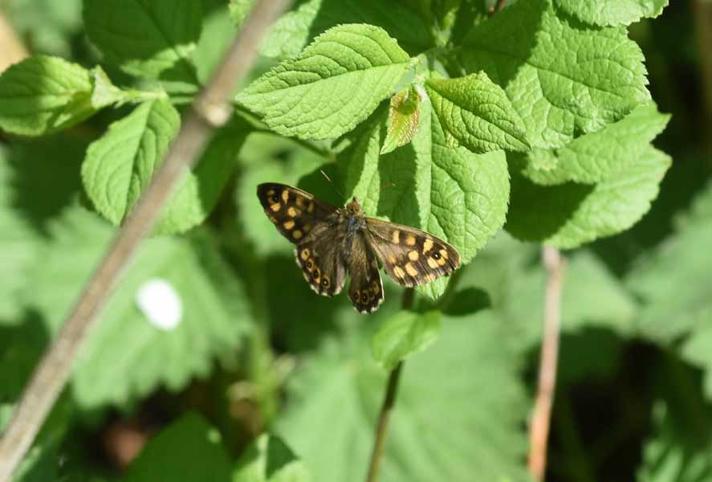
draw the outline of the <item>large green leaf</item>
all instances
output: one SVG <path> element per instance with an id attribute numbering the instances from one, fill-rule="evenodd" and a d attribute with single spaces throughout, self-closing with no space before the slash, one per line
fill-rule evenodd
<path id="1" fill-rule="evenodd" d="M 374 358 L 385 368 L 389 370 L 393 369 L 397 363 L 420 351 L 424 350 L 436 340 L 441 330 L 440 312 L 432 311 L 425 313 L 418 313 L 403 311 L 397 314 L 381 325 L 378 331 L 374 336 L 371 343 Z"/>
<path id="2" fill-rule="evenodd" d="M 651 202 L 657 197 L 660 182 L 672 162 L 669 156 L 648 145 L 644 151 L 631 154 L 636 157 L 609 179 L 592 185 L 570 183 L 553 186 L 542 186 L 534 183 L 517 172 L 513 173 L 511 202 L 506 229 L 519 239 L 541 242 L 562 248 L 573 248 L 602 237 L 616 234 L 631 227 L 649 210 Z"/>
<path id="3" fill-rule="evenodd" d="M 411 53 L 418 53 L 433 45 L 433 38 L 429 27 L 407 2 L 396 0 L 385 2 L 381 0 L 308 0 L 296 3 L 295 8 L 281 17 L 272 27 L 269 35 L 263 43 L 261 51 L 263 55 L 271 57 L 287 58 L 296 56 L 315 36 L 337 25 L 352 23 L 361 23 L 381 27 L 393 37 Z M 230 9 L 236 21 L 241 24 L 255 0 L 230 0 Z"/>
<path id="4" fill-rule="evenodd" d="M 308 482 L 312 480 L 306 467 L 279 437 L 265 434 L 259 437 L 241 457 L 232 482 Z"/>
<path id="5" fill-rule="evenodd" d="M 484 72 L 454 79 L 431 79 L 426 82 L 426 88 L 434 110 L 444 130 L 473 152 L 479 153 L 503 149 L 522 151 L 528 148 L 522 121 L 501 88 L 492 82 Z"/>
<path id="6" fill-rule="evenodd" d="M 533 147 L 546 148 L 563 146 L 580 133 L 593 132 L 624 117 L 639 104 L 650 99 L 642 53 L 622 28 L 587 29 L 560 18 L 548 0 L 531 0 L 518 2 L 477 26 L 468 37 L 460 55 L 467 72 L 485 71 L 492 80 L 503 87 L 525 124 L 528 140 Z"/>
<path id="7" fill-rule="evenodd" d="M 668 4 L 668 0 L 600 0 L 593 2 L 586 0 L 555 0 L 555 4 L 568 14 L 573 16 L 584 22 L 601 26 L 627 25 L 644 18 L 657 17 Z"/>
<path id="8" fill-rule="evenodd" d="M 45 135 L 71 126 L 82 121 L 102 108 L 123 99 L 123 94 L 119 89 L 113 86 L 100 68 L 90 70 L 56 57 L 42 56 L 33 56 L 10 67 L 0 75 L 0 128 L 12 133 L 29 136 Z"/>
<path id="9" fill-rule="evenodd" d="M 227 453 L 221 442 L 220 434 L 200 416 L 193 413 L 189 413 L 170 425 L 151 440 L 132 464 L 123 480 L 127 482 L 155 482 L 161 480 L 170 480 L 186 482 L 231 482 L 231 468 Z"/>
<path id="10" fill-rule="evenodd" d="M 39 242 L 38 237 L 20 215 L 13 210 L 12 183 L 12 172 L 8 163 L 8 155 L 6 149 L 0 145 L 0 264 L 4 274 L 0 278 L 0 325 L 13 324 L 18 321 L 22 306 L 18 298 L 19 291 L 24 287 L 27 280 L 28 272 L 35 258 Z"/>
<path id="11" fill-rule="evenodd" d="M 414 355 L 406 363 L 386 445 L 381 478 L 383 482 L 414 482 L 440 480 L 470 482 L 475 472 L 481 480 L 527 480 L 523 464 L 526 438 L 523 426 L 527 410 L 517 371 L 516 359 L 504 344 L 491 342 L 500 339 L 502 325 L 492 317 L 484 313 L 474 317 L 443 320 L 442 337 L 424 352 Z M 384 373 L 371 361 L 366 334 L 359 333 L 347 337 L 340 343 L 326 342 L 295 376 L 288 388 L 289 405 L 277 424 L 278 430 L 314 472 L 314 480 L 363 481 L 373 438 L 374 426 L 385 383 Z"/>
<path id="12" fill-rule="evenodd" d="M 368 214 L 386 217 L 393 221 L 424 229 L 452 243 L 458 250 L 464 263 L 469 262 L 480 248 L 497 232 L 504 222 L 509 194 L 509 178 L 504 152 L 496 151 L 485 154 L 475 154 L 464 147 L 450 145 L 438 117 L 426 100 L 421 106 L 421 125 L 411 143 L 383 156 L 379 155 L 385 134 L 385 111 L 378 111 L 353 134 L 351 146 L 339 155 L 339 160 L 347 195 L 352 194 L 359 198 Z M 443 293 L 444 284 L 436 282 L 429 285 L 426 294 L 433 296 Z"/>
<path id="13" fill-rule="evenodd" d="M 210 372 L 214 358 L 231 352 L 238 344 L 240 336 L 249 326 L 249 317 L 241 287 L 226 270 L 223 260 L 217 256 L 212 240 L 198 233 L 190 239 L 155 238 L 144 243 L 132 267 L 127 273 L 79 355 L 72 378 L 73 394 L 79 404 L 90 407 L 111 403 L 118 404 L 144 396 L 162 385 L 174 391 L 180 389 L 194 376 L 205 376 Z M 107 245 L 113 230 L 90 213 L 76 208 L 51 229 L 52 238 L 42 250 L 25 297 L 26 302 L 42 316 L 50 333 L 54 334 Z M 162 290 L 147 291 L 153 282 L 158 281 L 163 285 Z M 165 316 L 174 318 L 166 323 Z"/>
<path id="14" fill-rule="evenodd" d="M 82 168 L 82 180 L 87 194 L 97 211 L 114 224 L 120 224 L 129 213 L 151 180 L 153 175 L 163 161 L 169 147 L 179 128 L 180 121 L 178 113 L 167 100 L 157 100 L 144 103 L 127 116 L 111 125 L 108 132 L 89 147 Z M 233 122 L 217 133 L 192 172 L 188 173 L 164 209 L 156 230 L 160 233 L 170 233 L 183 232 L 204 220 L 212 209 L 230 175 L 236 155 L 247 132 L 247 127 L 240 122 Z"/>
<path id="15" fill-rule="evenodd" d="M 638 157 L 649 149 L 649 144 L 667 126 L 670 116 L 659 113 L 653 102 L 638 107 L 622 120 L 608 125 L 599 131 L 578 137 L 563 147 L 549 151 L 537 151 L 529 154 L 530 160 L 524 171 L 525 176 L 539 184 L 560 184 L 570 181 L 586 184 L 593 184 L 623 175 L 628 167 L 636 163 Z"/>
<path id="16" fill-rule="evenodd" d="M 349 131 L 369 116 L 381 101 L 391 95 L 411 64 L 410 58 L 384 30 L 370 25 L 350 24 L 335 27 L 318 36 L 297 58 L 285 61 L 252 83 L 237 96 L 237 101 L 263 116 L 263 120 L 271 128 L 283 135 L 315 139 L 336 138 Z"/>
<path id="17" fill-rule="evenodd" d="M 84 21 L 90 39 L 103 53 L 107 61 L 131 74 L 152 78 L 164 77 L 172 80 L 195 81 L 195 69 L 190 59 L 191 54 L 200 35 L 202 16 L 200 0 L 133 0 L 128 2 L 124 0 L 85 0 Z"/>

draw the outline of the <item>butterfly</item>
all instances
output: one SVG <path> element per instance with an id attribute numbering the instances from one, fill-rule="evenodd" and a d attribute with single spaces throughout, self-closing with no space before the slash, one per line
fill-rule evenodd
<path id="1" fill-rule="evenodd" d="M 348 274 L 350 278 L 349 297 L 355 309 L 363 314 L 375 311 L 385 299 L 380 272 L 382 265 L 390 277 L 404 287 L 414 287 L 450 274 L 460 266 L 460 256 L 456 249 L 444 241 L 422 230 L 365 216 L 362 208 L 356 198 L 341 209 L 317 199 L 309 193 L 284 184 L 264 183 L 257 186 L 257 194 L 266 214 L 283 236 L 296 245 L 295 254 L 296 260 L 312 290 L 321 295 L 333 296 L 341 292 Z"/>

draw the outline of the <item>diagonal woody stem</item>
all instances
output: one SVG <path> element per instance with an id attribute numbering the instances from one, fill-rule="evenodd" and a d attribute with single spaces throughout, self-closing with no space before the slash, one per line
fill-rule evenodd
<path id="1" fill-rule="evenodd" d="M 225 124 L 231 115 L 229 99 L 236 85 L 250 70 L 257 57 L 257 48 L 268 27 L 288 5 L 289 0 L 258 0 L 208 84 L 194 101 L 184 118 L 181 129 L 171 146 L 164 161 L 123 226 L 118 232 L 64 323 L 56 339 L 44 354 L 24 392 L 0 441 L 0 482 L 8 482 L 31 445 L 41 426 L 65 386 L 78 351 L 90 331 L 121 275 L 129 264 L 140 243 L 152 229 L 163 206 L 184 174 L 201 154 L 213 130 Z"/>
<path id="2" fill-rule="evenodd" d="M 541 350 L 537 391 L 530 428 L 530 444 L 528 465 L 530 473 L 535 480 L 540 481 L 544 480 L 546 465 L 548 436 L 550 427 L 551 415 L 555 391 L 559 344 L 561 309 L 561 298 L 565 263 L 559 251 L 552 247 L 543 247 L 542 252 L 542 260 L 548 274 L 545 297 L 543 337 Z"/>

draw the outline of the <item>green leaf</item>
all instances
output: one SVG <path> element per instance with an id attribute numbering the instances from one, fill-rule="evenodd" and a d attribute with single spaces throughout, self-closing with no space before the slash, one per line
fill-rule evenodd
<path id="1" fill-rule="evenodd" d="M 153 79 L 159 77 L 196 83 L 195 69 L 190 58 L 200 35 L 202 17 L 201 0 L 136 0 L 128 2 L 124 0 L 86 0 L 84 6 L 84 22 L 89 39 L 103 52 L 106 61 L 120 68 L 127 73 Z"/>
<path id="2" fill-rule="evenodd" d="M 550 151 L 541 151 L 530 153 L 530 161 L 524 171 L 524 175 L 539 184 L 560 184 L 569 181 L 587 184 L 595 184 L 618 176 L 636 162 L 637 157 L 649 148 L 649 143 L 667 126 L 670 116 L 658 113 L 655 105 L 651 103 L 638 107 L 622 120 L 608 125 L 599 131 L 576 138 L 564 147 Z"/>
<path id="3" fill-rule="evenodd" d="M 351 146 L 338 156 L 347 195 L 354 195 L 362 200 L 365 211 L 370 215 L 386 217 L 393 221 L 421 228 L 448 241 L 457 248 L 464 263 L 469 262 L 480 248 L 498 231 L 504 222 L 509 194 L 509 178 L 504 152 L 496 151 L 485 154 L 475 154 L 461 146 L 450 146 L 438 116 L 433 113 L 430 104 L 426 99 L 421 106 L 421 126 L 411 143 L 383 156 L 379 156 L 385 133 L 385 112 L 378 112 L 354 133 Z M 436 282 L 428 284 L 423 292 L 432 298 L 443 293 L 445 282 Z"/>
<path id="4" fill-rule="evenodd" d="M 607 0 L 592 2 L 585 0 L 555 0 L 555 4 L 566 13 L 573 16 L 582 21 L 593 25 L 604 26 L 627 25 L 638 21 L 643 18 L 650 18 L 657 17 L 668 4 L 668 0 Z"/>
<path id="5" fill-rule="evenodd" d="M 82 180 L 87 194 L 97 211 L 114 224 L 119 225 L 128 214 L 149 182 L 153 173 L 167 152 L 170 143 L 178 131 L 180 124 L 179 113 L 165 99 L 143 103 L 130 114 L 122 119 L 111 124 L 107 133 L 89 146 L 82 168 Z"/>
<path id="6" fill-rule="evenodd" d="M 127 116 L 111 125 L 107 133 L 89 146 L 82 168 L 82 180 L 86 193 L 97 211 L 115 225 L 119 225 L 131 211 L 162 162 L 172 140 L 178 132 L 180 121 L 178 113 L 167 100 L 156 100 L 143 103 Z M 219 131 L 208 146 L 196 167 L 188 173 L 163 211 L 155 232 L 162 233 L 173 233 L 186 231 L 203 221 L 215 205 L 220 194 L 230 175 L 236 156 L 247 132 L 247 125 L 235 121 Z"/>
<path id="7" fill-rule="evenodd" d="M 213 428 L 200 416 L 190 412 L 171 424 L 150 441 L 131 465 L 127 474 L 123 479 L 124 482 L 154 482 L 160 480 L 173 480 L 185 482 L 226 482 L 230 480 L 231 468 L 227 453 L 222 444 L 218 431 Z"/>
<path id="8" fill-rule="evenodd" d="M 8 151 L 0 145 L 0 265 L 4 274 L 0 278 L 0 326 L 15 323 L 23 308 L 18 298 L 19 291 L 24 287 L 28 277 L 28 272 L 36 256 L 37 249 L 40 241 L 23 218 L 12 209 L 14 201 L 11 188 L 15 181 L 12 177 L 12 172 L 8 163 Z"/>
<path id="9" fill-rule="evenodd" d="M 602 237 L 612 235 L 630 228 L 649 210 L 651 201 L 657 196 L 660 182 L 671 163 L 670 157 L 649 145 L 644 151 L 634 154 L 635 158 L 611 178 L 594 185 L 569 183 L 553 186 L 539 186 L 516 172 L 512 175 L 512 196 L 506 229 L 517 238 L 528 241 L 537 241 L 562 248 L 573 248 Z"/>
<path id="10" fill-rule="evenodd" d="M 709 287 L 712 280 L 710 273 L 708 259 L 709 248 L 712 244 L 712 226 L 709 221 L 712 210 L 712 189 L 708 188 L 697 200 L 689 216 L 678 221 L 677 232 L 632 271 L 626 281 L 631 290 L 644 301 L 645 307 L 639 319 L 639 331 L 645 337 L 665 345 L 671 344 L 680 349 L 683 357 L 696 365 L 704 368 L 706 375 L 705 389 L 708 397 L 712 398 L 712 358 L 710 348 L 712 344 L 712 334 L 709 328 L 709 322 L 712 318 L 712 304 Z"/>
<path id="11" fill-rule="evenodd" d="M 450 134 L 459 142 L 472 151 L 478 153 L 504 149 L 523 151 L 528 149 L 523 123 L 507 98 L 503 90 L 489 79 L 484 72 L 454 79 L 431 79 L 426 82 L 426 89 L 434 109 L 445 131 Z"/>
<path id="12" fill-rule="evenodd" d="M 384 454 L 381 481 L 386 482 L 419 482 L 439 480 L 454 482 L 470 482 L 475 472 L 482 481 L 527 480 L 523 463 L 526 444 L 524 426 L 527 410 L 523 389 L 520 383 L 516 359 L 505 344 L 491 342 L 500 339 L 502 325 L 485 312 L 473 317 L 443 320 L 443 334 L 427 351 L 414 355 L 405 365 Z M 341 343 L 328 342 L 297 372 L 288 386 L 287 397 L 289 404 L 277 424 L 277 429 L 314 472 L 314 480 L 352 482 L 364 480 L 366 468 L 362 461 L 368 461 L 373 441 L 373 427 L 382 399 L 385 382 L 383 370 L 372 361 L 365 332 L 343 338 Z"/>
<path id="13" fill-rule="evenodd" d="M 80 353 L 72 377 L 73 397 L 83 407 L 95 407 L 109 403 L 120 404 L 146 395 L 162 385 L 173 391 L 181 389 L 194 376 L 205 376 L 212 370 L 214 358 L 232 353 L 250 322 L 242 288 L 227 270 L 224 260 L 217 255 L 214 240 L 200 233 L 186 239 L 163 237 L 146 240 L 137 256 Z M 49 332 L 54 335 L 110 240 L 113 230 L 94 215 L 76 207 L 51 229 L 51 239 L 41 251 L 22 301 L 42 315 Z M 154 291 L 147 292 L 148 282 L 159 280 L 177 298 L 178 308 L 174 300 Z M 165 323 L 165 316 L 174 315 L 173 324 Z"/>
<path id="14" fill-rule="evenodd" d="M 387 370 L 391 370 L 401 361 L 418 352 L 422 351 L 435 342 L 441 331 L 440 313 L 436 310 L 425 313 L 418 313 L 402 311 L 382 325 L 372 339 L 371 344 L 374 358 Z"/>
<path id="15" fill-rule="evenodd" d="M 56 57 L 40 56 L 33 56 L 7 69 L 0 77 L 0 128 L 12 133 L 30 136 L 45 135 L 71 126 L 80 122 L 105 107 L 122 99 L 122 92 L 112 85 L 100 68 L 89 71 L 80 66 Z"/>
<path id="16" fill-rule="evenodd" d="M 312 480 L 306 467 L 294 454 L 286 444 L 278 437 L 266 434 L 259 437 L 241 457 L 238 463 L 237 470 L 232 480 L 234 482 L 307 482 Z"/>
<path id="17" fill-rule="evenodd" d="M 410 142 L 417 131 L 420 119 L 420 109 L 421 99 L 415 87 L 410 87 L 397 93 L 391 97 L 387 125 L 387 133 L 380 154 L 385 154 L 392 151 L 397 148 Z"/>
<path id="18" fill-rule="evenodd" d="M 410 53 L 417 54 L 433 46 L 433 37 L 429 27 L 417 13 L 404 2 L 392 1 L 385 3 L 381 0 L 307 0 L 296 4 L 294 9 L 284 15 L 271 27 L 269 35 L 262 44 L 261 53 L 269 57 L 288 58 L 297 56 L 301 50 L 313 40 L 316 35 L 340 24 L 361 23 L 381 27 Z M 230 0 L 230 10 L 235 21 L 240 25 L 254 2 L 254 0 Z"/>
<path id="19" fill-rule="evenodd" d="M 619 28 L 586 29 L 559 18 L 547 0 L 531 0 L 516 3 L 474 28 L 460 52 L 460 59 L 469 73 L 484 70 L 493 81 L 503 87 L 526 127 L 527 140 L 533 147 L 544 148 L 561 147 L 581 133 L 595 132 L 609 123 L 620 120 L 638 105 L 649 100 L 644 59 L 640 48 L 628 38 L 625 29 Z"/>
<path id="20" fill-rule="evenodd" d="M 410 66 L 410 58 L 384 30 L 373 26 L 353 24 L 334 27 L 316 38 L 297 58 L 285 61 L 252 83 L 237 96 L 237 101 L 261 115 L 268 126 L 283 135 L 312 139 L 334 138 L 345 134 L 369 116 L 383 99 L 391 95 Z"/>

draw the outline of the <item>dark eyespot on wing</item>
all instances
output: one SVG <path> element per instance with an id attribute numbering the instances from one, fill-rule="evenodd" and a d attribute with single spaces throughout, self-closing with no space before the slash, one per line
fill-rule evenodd
<path id="1" fill-rule="evenodd" d="M 378 262 L 374 253 L 369 249 L 366 241 L 363 236 L 357 236 L 352 244 L 351 261 L 349 267 L 349 272 L 351 279 L 349 290 L 349 296 L 355 309 L 360 313 L 367 314 L 376 311 L 384 300 L 384 295 L 382 281 L 380 276 Z"/>

